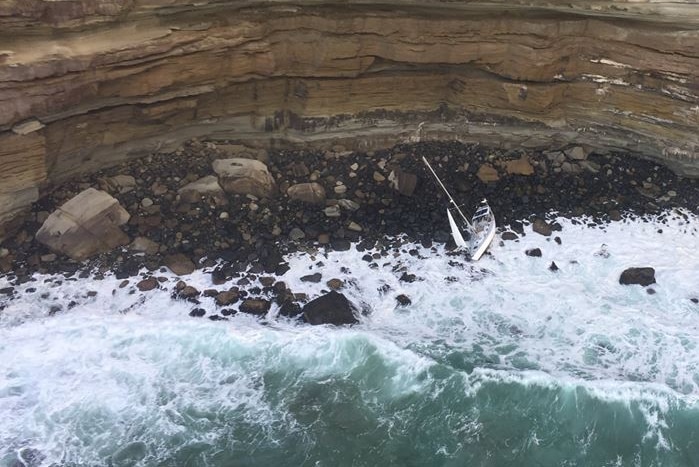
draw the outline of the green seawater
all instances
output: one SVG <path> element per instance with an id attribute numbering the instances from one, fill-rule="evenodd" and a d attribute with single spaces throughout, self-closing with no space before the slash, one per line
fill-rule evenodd
<path id="1" fill-rule="evenodd" d="M 4 452 L 1 465 L 25 465 L 108 466 L 517 466 L 699 466 L 699 409 L 667 389 L 642 383 L 559 379 L 536 371 L 502 369 L 494 356 L 487 362 L 480 350 L 447 349 L 439 342 L 405 349 L 361 330 L 334 331 L 257 329 L 238 334 L 210 324 L 188 328 L 172 325 L 149 328 L 153 322 L 108 323 L 69 321 L 53 329 L 49 344 L 77 338 L 94 349 L 90 355 L 74 355 L 69 349 L 55 357 L 64 369 L 53 368 L 49 352 L 28 363 L 39 367 L 19 369 L 12 395 L 5 386 L 0 399 L 6 417 L 10 398 L 32 407 L 14 407 L 22 416 L 5 420 L 15 424 L 14 430 L 3 429 Z M 49 372 L 51 383 L 30 387 L 30 371 Z M 69 389 L 59 387 L 76 378 L 80 381 Z M 53 386 L 58 388 L 54 395 L 41 393 Z M 90 379 L 99 366 L 102 376 Z"/>

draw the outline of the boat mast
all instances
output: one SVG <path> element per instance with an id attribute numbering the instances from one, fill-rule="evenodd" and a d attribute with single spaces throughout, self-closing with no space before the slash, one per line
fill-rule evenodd
<path id="1" fill-rule="evenodd" d="M 454 200 L 437 175 L 427 160 L 423 155 L 422 159 L 424 163 L 428 168 L 442 189 L 448 197 L 451 203 L 457 211 L 461 217 L 464 222 L 468 225 L 471 230 L 473 230 L 473 227 Z"/>

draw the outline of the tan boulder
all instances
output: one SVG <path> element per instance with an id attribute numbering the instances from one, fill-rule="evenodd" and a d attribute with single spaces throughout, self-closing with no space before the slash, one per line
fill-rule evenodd
<path id="1" fill-rule="evenodd" d="M 129 249 L 133 251 L 140 252 L 152 255 L 157 254 L 159 251 L 160 245 L 157 243 L 145 237 L 136 237 L 133 241 L 129 246 Z"/>
<path id="2" fill-rule="evenodd" d="M 505 164 L 505 169 L 508 174 L 513 175 L 532 175 L 534 172 L 534 168 L 530 162 L 528 156 L 522 155 L 519 159 L 506 161 Z"/>
<path id="3" fill-rule="evenodd" d="M 188 184 L 179 189 L 178 192 L 182 201 L 192 203 L 200 201 L 203 196 L 220 197 L 224 197 L 224 192 L 220 185 L 217 176 L 211 175 L 199 179 Z"/>
<path id="4" fill-rule="evenodd" d="M 68 256 L 77 261 L 81 261 L 98 253 L 105 252 L 129 242 L 129 238 L 119 227 L 128 221 L 130 217 L 129 213 L 120 205 L 118 201 L 107 193 L 93 188 L 88 188 L 77 195 L 60 207 L 49 216 L 36 234 L 36 240 L 47 246 L 54 251 Z"/>
<path id="5" fill-rule="evenodd" d="M 276 185 L 266 165 L 259 161 L 251 159 L 239 158 L 232 158 L 230 159 L 221 159 L 213 161 L 213 167 L 214 171 L 218 176 L 218 181 L 224 191 L 231 193 L 255 196 L 259 198 L 266 198 L 271 196 L 276 190 Z"/>
<path id="6" fill-rule="evenodd" d="M 480 166 L 480 167 L 477 173 L 477 177 L 484 183 L 499 181 L 499 175 L 496 168 L 489 164 L 484 164 Z"/>
<path id="7" fill-rule="evenodd" d="M 293 185 L 287 189 L 287 194 L 291 199 L 313 204 L 324 204 L 326 197 L 326 193 L 323 186 L 314 182 L 309 183 L 302 183 Z"/>
<path id="8" fill-rule="evenodd" d="M 179 276 L 191 274 L 195 270 L 196 266 L 188 257 L 180 253 L 169 255 L 164 258 L 164 265 L 170 269 L 173 273 Z"/>

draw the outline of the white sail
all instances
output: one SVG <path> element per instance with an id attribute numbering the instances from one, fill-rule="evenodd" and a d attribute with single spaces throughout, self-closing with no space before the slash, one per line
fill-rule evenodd
<path id="1" fill-rule="evenodd" d="M 468 248 L 469 246 L 467 242 L 464 239 L 450 211 L 447 208 L 447 212 L 448 220 L 450 225 L 452 236 L 454 239 L 456 246 L 460 248 Z"/>

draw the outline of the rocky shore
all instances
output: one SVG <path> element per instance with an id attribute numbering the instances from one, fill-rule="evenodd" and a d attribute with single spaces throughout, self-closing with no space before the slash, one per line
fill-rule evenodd
<path id="1" fill-rule="evenodd" d="M 299 315 L 302 305 L 319 305 L 293 292 L 275 278 L 289 269 L 283 255 L 296 251 L 347 250 L 355 243 L 358 250 L 377 249 L 379 257 L 404 242 L 452 244 L 444 211 L 446 199 L 424 168 L 420 158 L 425 155 L 468 212 L 481 198 L 488 197 L 501 231 L 496 241 L 514 240 L 521 234 L 523 223 L 534 222 L 534 231 L 547 236 L 560 227 L 551 220 L 558 215 L 583 219 L 592 227 L 634 216 L 654 215 L 676 207 L 699 213 L 699 181 L 679 178 L 666 168 L 624 153 L 595 154 L 577 146 L 538 152 L 522 150 L 507 151 L 453 142 L 406 144 L 370 153 L 349 152 L 338 146 L 326 151 L 270 151 L 223 143 L 191 141 L 173 153 L 157 154 L 66 183 L 33 205 L 31 214 L 16 235 L 5 241 L 0 252 L 0 270 L 12 286 L 31 280 L 34 272 L 100 277 L 113 272 L 126 285 L 144 291 L 169 287 L 174 297 L 193 302 L 192 316 L 206 314 L 195 305 L 202 294 L 214 297 L 222 318 L 239 311 L 263 316 L 275 300 L 284 316 Z M 211 274 L 212 289 L 201 292 L 186 284 L 186 275 L 202 267 Z M 61 227 L 49 226 L 58 219 L 63 225 L 77 223 L 76 232 L 88 230 L 100 238 L 91 246 L 89 236 L 61 240 Z M 92 202 L 106 218 L 88 228 L 79 223 Z M 330 290 L 342 289 L 341 279 L 310 275 L 307 281 L 326 281 Z M 165 266 L 184 279 L 170 284 L 158 274 Z M 320 298 L 339 301 L 343 308 L 352 309 L 341 294 L 335 293 Z M 15 292 L 11 285 L 1 292 L 9 298 Z M 334 320 L 348 323 L 346 314 Z M 303 314 L 312 323 L 312 311 Z M 366 254 L 368 262 L 378 259 Z"/>

